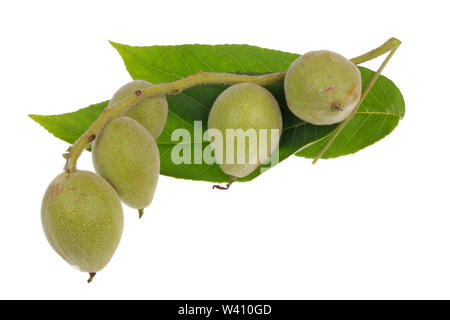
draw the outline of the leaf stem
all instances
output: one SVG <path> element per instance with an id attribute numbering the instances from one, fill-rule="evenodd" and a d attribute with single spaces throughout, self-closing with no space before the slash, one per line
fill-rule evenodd
<path id="1" fill-rule="evenodd" d="M 139 102 L 153 96 L 179 93 L 185 89 L 194 86 L 204 84 L 216 84 L 220 83 L 231 84 L 249 82 L 264 86 L 274 83 L 283 81 L 285 74 L 284 72 L 272 73 L 257 75 L 249 75 L 226 73 L 219 73 L 197 72 L 197 73 L 175 81 L 159 84 L 139 90 L 121 100 L 115 104 L 107 107 L 100 116 L 91 126 L 69 149 L 65 157 L 67 161 L 64 169 L 68 172 L 72 172 L 76 170 L 76 163 L 83 150 L 91 143 L 95 140 L 102 128 L 111 121 L 123 115 L 133 106 Z"/>
<path id="2" fill-rule="evenodd" d="M 390 53 L 383 62 L 377 71 L 366 86 L 363 91 L 360 99 L 358 103 L 348 117 L 342 122 L 339 125 L 333 132 L 330 138 L 327 142 L 322 148 L 314 159 L 312 164 L 315 164 L 325 153 L 350 120 L 354 117 L 363 101 L 374 84 L 381 74 L 381 73 L 400 45 L 401 43 L 400 41 L 394 38 L 392 38 L 383 45 L 377 49 L 370 52 L 355 59 L 355 60 L 360 61 L 365 61 L 369 60 L 368 57 L 374 58 L 378 56 L 375 52 L 380 48 L 385 48 L 384 46 L 389 43 L 387 47 L 391 47 Z M 392 45 L 395 44 L 395 46 L 391 48 Z M 383 49 L 379 52 L 383 52 Z"/>

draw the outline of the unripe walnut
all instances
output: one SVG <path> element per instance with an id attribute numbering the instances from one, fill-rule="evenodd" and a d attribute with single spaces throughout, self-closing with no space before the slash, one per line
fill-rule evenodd
<path id="1" fill-rule="evenodd" d="M 142 209 L 148 206 L 152 201 L 158 180 L 160 167 L 160 160 L 158 147 L 152 135 L 141 125 L 136 121 L 128 117 L 121 117 L 112 121 L 105 126 L 95 140 L 93 145 L 92 152 L 93 163 L 96 171 L 108 181 L 114 188 L 123 202 L 133 208 Z"/>
<path id="2" fill-rule="evenodd" d="M 86 171 L 76 171 L 71 173 L 63 173 L 57 176 L 50 184 L 43 198 L 41 212 L 42 223 L 46 237 L 51 245 L 58 254 L 71 265 L 84 272 L 96 273 L 105 267 L 113 255 L 120 241 L 123 229 L 123 210 L 118 196 L 113 188 L 105 179 L 94 173 Z"/>
<path id="3" fill-rule="evenodd" d="M 217 137 L 211 137 L 216 158 L 221 160 L 220 167 L 228 175 L 241 178 L 247 176 L 267 160 L 278 145 L 282 131 L 282 118 L 280 109 L 277 101 L 269 91 L 261 86 L 251 83 L 242 83 L 233 85 L 220 94 L 214 103 L 209 115 L 208 124 L 208 130 L 215 129 L 221 133 L 222 141 L 216 141 Z M 227 139 L 233 139 L 232 133 L 227 133 L 227 129 L 241 131 L 234 131 L 236 137 L 233 143 L 227 146 Z M 245 148 L 239 148 L 238 140 L 245 141 Z M 228 159 L 227 152 L 234 152 L 234 159 Z M 239 155 L 243 161 L 239 162 Z M 233 145 L 232 150 L 228 148 Z"/>
<path id="4" fill-rule="evenodd" d="M 168 104 L 165 96 L 155 96 L 146 99 L 138 103 L 127 111 L 125 115 L 137 121 L 149 131 L 155 139 L 159 137 L 165 126 L 168 115 Z M 110 100 L 109 105 L 116 103 L 127 96 L 139 90 L 152 86 L 152 84 L 143 80 L 135 80 L 126 84 L 119 89 Z"/>
<path id="5" fill-rule="evenodd" d="M 313 51 L 305 54 L 296 59 L 290 66 L 286 74 L 284 85 L 287 104 L 289 108 L 296 116 L 305 121 L 317 125 L 327 125 L 340 122 L 348 116 L 356 106 L 360 99 L 361 95 L 361 75 L 359 70 L 356 65 L 339 54 L 329 51 Z"/>

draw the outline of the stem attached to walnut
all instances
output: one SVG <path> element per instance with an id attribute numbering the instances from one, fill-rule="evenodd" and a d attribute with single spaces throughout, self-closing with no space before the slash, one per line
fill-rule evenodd
<path id="1" fill-rule="evenodd" d="M 247 82 L 258 84 L 263 86 L 283 81 L 285 76 L 285 72 L 281 72 L 258 75 L 252 75 L 225 73 L 219 73 L 197 72 L 197 73 L 175 81 L 159 84 L 146 88 L 137 91 L 114 104 L 105 108 L 101 115 L 77 141 L 72 145 L 64 156 L 66 158 L 65 171 L 72 172 L 76 170 L 76 164 L 79 157 L 84 149 L 95 140 L 102 128 L 111 121 L 123 115 L 133 106 L 139 102 L 153 96 L 179 93 L 185 89 L 198 85 L 207 84 L 233 84 Z M 357 64 L 373 59 L 391 50 L 391 56 L 400 43 L 399 39 L 391 38 L 381 46 L 365 54 L 350 60 Z M 345 120 L 344 125 L 349 121 Z"/>

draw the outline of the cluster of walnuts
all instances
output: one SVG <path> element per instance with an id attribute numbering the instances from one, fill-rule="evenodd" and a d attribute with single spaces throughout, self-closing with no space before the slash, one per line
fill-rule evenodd
<path id="1" fill-rule="evenodd" d="M 123 116 L 110 121 L 94 140 L 92 148 L 92 159 L 97 174 L 87 171 L 64 172 L 56 177 L 49 186 L 43 198 L 41 213 L 43 227 L 48 240 L 56 252 L 71 265 L 82 271 L 90 274 L 89 283 L 96 273 L 105 267 L 112 257 L 121 239 L 124 219 L 121 201 L 131 207 L 139 210 L 140 216 L 153 199 L 160 171 L 160 154 L 155 140 L 162 132 L 167 121 L 168 104 L 165 96 L 154 96 L 136 104 Z M 343 121 L 358 104 L 361 96 L 361 75 L 355 64 L 338 54 L 330 51 L 314 51 L 301 56 L 291 64 L 285 76 L 284 85 L 287 104 L 291 112 L 304 121 L 317 125 L 327 125 Z M 218 129 L 225 137 L 227 129 L 253 129 L 279 130 L 275 143 L 267 141 L 268 149 L 260 153 L 261 139 L 274 139 L 270 136 L 258 137 L 257 146 L 246 146 L 245 152 L 248 160 L 250 150 L 256 150 L 258 159 L 257 163 L 219 163 L 222 170 L 232 178 L 247 176 L 268 159 L 277 146 L 282 133 L 282 115 L 277 101 L 267 89 L 254 83 L 240 83 L 231 86 L 221 93 L 212 106 L 208 120 L 208 129 Z M 109 107 L 136 91 L 151 86 L 150 82 L 135 80 L 120 88 L 111 99 Z M 225 143 L 221 148 L 215 148 L 216 157 L 221 157 L 227 152 Z"/>

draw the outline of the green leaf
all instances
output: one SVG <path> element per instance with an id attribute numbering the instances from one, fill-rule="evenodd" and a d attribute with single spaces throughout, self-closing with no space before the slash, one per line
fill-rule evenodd
<path id="1" fill-rule="evenodd" d="M 57 115 L 41 115 L 31 114 L 30 117 L 46 129 L 56 137 L 69 143 L 72 144 L 82 135 L 99 116 L 103 110 L 108 104 L 109 101 L 105 101 L 100 103 L 94 104 L 74 112 Z"/>
<path id="2" fill-rule="evenodd" d="M 260 73 L 286 71 L 290 64 L 299 55 L 245 45 L 220 45 L 216 46 L 200 45 L 133 47 L 111 42 L 124 59 L 126 68 L 134 79 L 142 79 L 155 83 L 171 81 L 187 76 L 197 71 L 230 72 L 254 74 Z M 162 134 L 157 141 L 161 156 L 161 174 L 178 178 L 219 182 L 227 182 L 230 178 L 223 173 L 218 165 L 196 164 L 175 164 L 172 160 L 172 152 L 179 142 L 172 139 L 172 134 L 175 129 L 184 128 L 194 138 L 194 121 L 202 121 L 202 135 L 206 128 L 209 111 L 217 96 L 229 86 L 226 85 L 203 85 L 187 89 L 180 94 L 167 96 L 169 104 L 169 114 L 167 124 Z M 350 122 L 326 154 L 325 158 L 336 157 L 355 152 L 379 140 L 393 130 L 404 113 L 404 100 L 398 88 L 387 78 L 380 76 L 355 117 Z M 283 132 L 279 147 L 279 160 L 281 161 L 293 154 L 306 157 L 314 157 L 322 145 L 337 126 L 316 126 L 308 124 L 294 116 L 286 107 L 283 85 L 279 83 L 267 87 L 278 100 L 283 116 Z M 74 142 L 98 116 L 108 102 L 104 102 L 73 113 L 53 116 L 30 116 L 56 136 L 70 143 Z M 190 151 L 192 160 L 209 145 L 200 139 L 190 141 L 185 145 Z M 368 83 L 374 72 L 360 66 L 364 86 Z M 250 181 L 261 173 L 259 169 L 240 181 Z"/>

